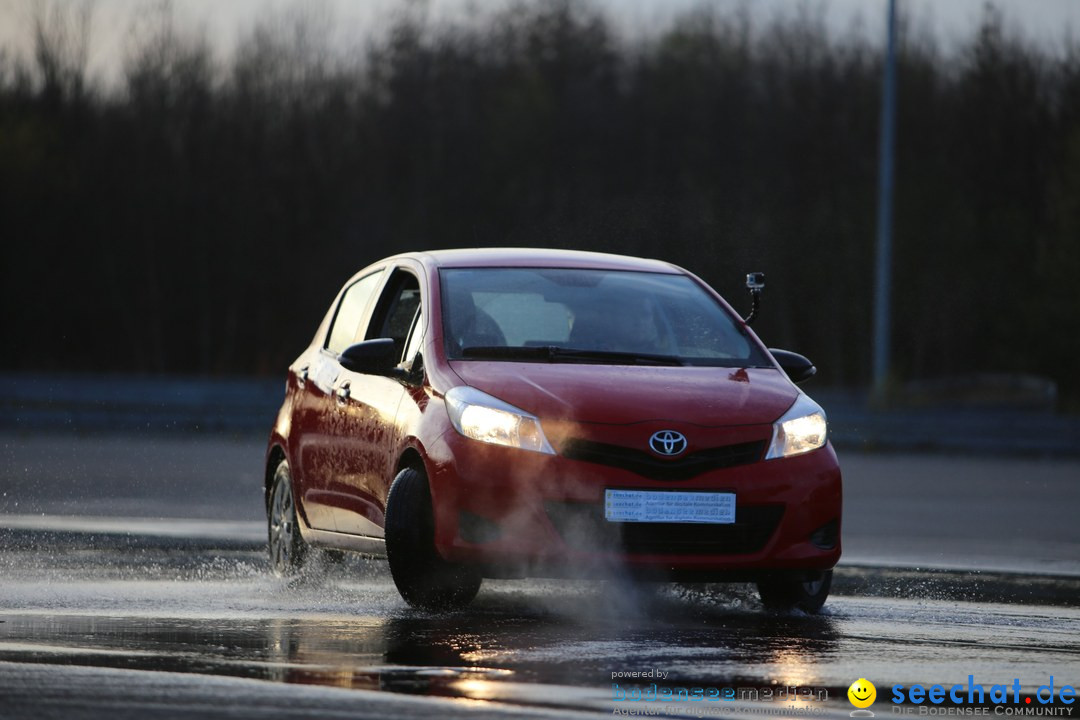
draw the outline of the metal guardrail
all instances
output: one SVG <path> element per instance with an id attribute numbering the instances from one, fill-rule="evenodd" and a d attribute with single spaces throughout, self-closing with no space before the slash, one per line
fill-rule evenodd
<path id="1" fill-rule="evenodd" d="M 872 408 L 867 394 L 832 391 L 813 391 L 812 395 L 827 411 L 833 444 L 842 449 L 872 451 L 928 451 L 965 453 L 1012 454 L 1058 457 L 1080 457 L 1080 417 L 1036 410 L 981 408 L 917 408 L 878 410 Z"/>
<path id="2" fill-rule="evenodd" d="M 174 432 L 268 432 L 284 395 L 284 380 L 240 378 L 216 379 L 135 376 L 9 375 L 0 375 L 0 429 L 26 431 L 127 432 L 169 433 Z"/>
<path id="3" fill-rule="evenodd" d="M 128 433 L 221 432 L 267 434 L 283 397 L 284 380 L 243 378 L 211 379 L 133 376 L 17 375 L 0 375 L 0 431 L 43 432 L 58 431 Z M 1074 457 L 1080 456 L 1080 417 L 1033 410 L 924 408 L 887 410 L 872 410 L 864 393 L 809 389 L 812 395 L 827 411 L 833 443 L 842 450 L 967 452 Z"/>

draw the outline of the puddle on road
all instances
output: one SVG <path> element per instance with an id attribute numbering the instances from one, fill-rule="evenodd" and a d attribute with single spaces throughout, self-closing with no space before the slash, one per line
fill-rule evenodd
<path id="1" fill-rule="evenodd" d="M 663 671 L 667 677 L 651 679 L 660 685 L 699 680 L 700 669 L 721 662 L 724 667 L 744 669 L 715 678 L 717 683 L 762 686 L 806 683 L 812 661 L 828 654 L 833 638 L 828 620 L 815 619 L 808 635 L 794 639 L 768 619 L 739 613 L 705 633 L 674 624 L 661 633 L 657 625 L 614 633 L 612 627 L 583 627 L 558 616 L 541 613 L 504 613 L 521 607 L 495 597 L 468 614 L 437 616 L 403 612 L 389 617 L 322 617 L 229 619 L 18 614 L 8 615 L 0 630 L 0 660 L 221 675 L 293 683 L 458 698 L 520 700 L 523 687 L 576 689 L 577 701 L 610 701 L 611 673 L 617 671 Z M 755 675 L 751 668 L 783 668 L 783 674 L 772 677 Z"/>
<path id="2" fill-rule="evenodd" d="M 614 672 L 663 670 L 668 682 L 702 680 L 703 667 L 715 681 L 752 680 L 755 685 L 802 681 L 808 676 L 796 667 L 829 655 L 837 638 L 833 618 L 762 614 L 750 586 L 734 586 L 723 594 L 666 586 L 635 586 L 577 581 L 502 581 L 488 584 L 468 611 L 449 615 L 412 611 L 400 600 L 383 565 L 350 558 L 345 564 L 323 566 L 327 579 L 287 582 L 270 576 L 261 554 L 220 552 L 205 556 L 144 549 L 123 555 L 82 551 L 4 558 L 0 571 L 7 577 L 0 600 L 0 660 L 213 674 L 295 683 L 480 699 L 502 696 L 499 687 L 524 684 L 576 688 L 606 700 Z"/>

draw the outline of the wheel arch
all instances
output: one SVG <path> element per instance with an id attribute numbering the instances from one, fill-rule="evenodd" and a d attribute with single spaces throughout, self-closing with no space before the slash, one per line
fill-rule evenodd
<path id="1" fill-rule="evenodd" d="M 403 470 L 407 468 L 413 468 L 422 473 L 428 478 L 427 464 L 424 455 L 419 447 L 414 445 L 409 445 L 404 450 L 399 458 L 397 465 L 394 471 L 395 476 Z"/>
<path id="2" fill-rule="evenodd" d="M 287 459 L 287 455 L 283 447 L 279 444 L 274 443 L 268 450 L 264 476 L 264 509 L 269 509 L 270 494 L 276 469 L 280 462 Z"/>

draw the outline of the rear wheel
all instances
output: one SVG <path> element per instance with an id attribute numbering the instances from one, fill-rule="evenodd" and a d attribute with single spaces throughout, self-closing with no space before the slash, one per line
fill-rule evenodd
<path id="1" fill-rule="evenodd" d="M 817 613 L 825 603 L 831 587 L 832 570 L 796 572 L 773 576 L 760 580 L 757 584 L 760 597 L 765 607 L 772 610 L 787 610 L 798 609 L 808 613 Z"/>
<path id="2" fill-rule="evenodd" d="M 479 572 L 470 567 L 446 561 L 438 554 L 434 544 L 434 521 L 430 489 L 425 475 L 419 470 L 407 467 L 396 476 L 388 495 L 385 522 L 385 542 L 389 567 L 396 586 L 403 599 L 413 607 L 434 610 L 444 610 L 464 607 L 476 596 L 482 581 Z"/>
<path id="3" fill-rule="evenodd" d="M 309 556 L 309 551 L 299 531 L 288 463 L 283 459 L 275 469 L 268 508 L 268 548 L 273 572 L 280 577 L 291 577 L 297 575 L 303 568 Z"/>

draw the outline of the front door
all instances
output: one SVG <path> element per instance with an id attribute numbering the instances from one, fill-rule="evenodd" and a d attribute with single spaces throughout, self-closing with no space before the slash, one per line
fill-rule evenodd
<path id="1" fill-rule="evenodd" d="M 335 386 L 335 400 L 340 421 L 336 426 L 341 434 L 334 440 L 341 451 L 329 486 L 335 524 L 338 532 L 374 537 L 383 537 L 384 503 L 389 483 L 394 475 L 394 463 L 404 435 L 396 421 L 397 411 L 407 390 L 405 382 L 399 378 L 353 372 L 343 369 Z M 410 332 L 420 311 L 420 290 L 416 276 L 403 269 L 397 269 L 391 274 L 374 308 L 365 339 L 391 338 L 395 341 L 398 360 L 402 359 Z"/>
<path id="2" fill-rule="evenodd" d="M 364 335 L 372 304 L 385 273 L 379 270 L 358 280 L 343 291 L 335 309 L 335 314 L 321 348 L 302 360 L 299 370 L 301 392 L 293 420 L 304 431 L 290 434 L 298 441 L 298 446 L 291 449 L 299 464 L 295 471 L 300 508 L 310 526 L 322 530 L 335 530 L 331 481 L 342 454 L 337 444 L 338 428 L 341 418 L 336 392 L 340 384 L 343 370 L 337 360 L 339 353 Z"/>

